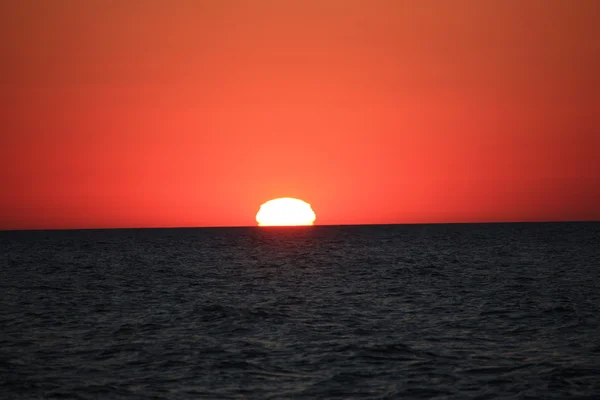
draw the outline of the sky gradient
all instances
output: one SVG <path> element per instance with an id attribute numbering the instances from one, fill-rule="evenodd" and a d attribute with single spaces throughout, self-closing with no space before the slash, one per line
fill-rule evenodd
<path id="1" fill-rule="evenodd" d="M 312 204 L 319 224 L 574 220 L 600 220 L 600 3 L 596 0 L 398 0 L 206 1 L 196 0 L 146 1 L 71 0 L 0 0 L 0 229 L 80 228 L 255 225 L 255 215 L 262 203 L 276 197 L 297 197 Z"/>

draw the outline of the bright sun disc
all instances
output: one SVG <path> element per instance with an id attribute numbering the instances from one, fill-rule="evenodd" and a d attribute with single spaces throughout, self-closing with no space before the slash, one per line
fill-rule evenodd
<path id="1" fill-rule="evenodd" d="M 265 202 L 260 208 L 256 216 L 259 226 L 300 226 L 313 225 L 316 216 L 310 204 L 298 199 L 292 198 L 278 198 Z"/>

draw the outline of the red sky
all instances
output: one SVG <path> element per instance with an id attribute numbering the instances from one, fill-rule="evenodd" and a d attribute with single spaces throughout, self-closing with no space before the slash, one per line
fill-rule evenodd
<path id="1" fill-rule="evenodd" d="M 596 0 L 384 0 L 212 1 L 0 0 L 0 229 L 252 225 L 260 204 L 274 197 L 297 197 L 312 203 L 319 224 L 567 220 L 600 220 L 600 3 Z"/>

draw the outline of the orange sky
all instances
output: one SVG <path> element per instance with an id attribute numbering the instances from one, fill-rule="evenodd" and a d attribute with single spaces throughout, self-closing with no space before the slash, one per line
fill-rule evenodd
<path id="1" fill-rule="evenodd" d="M 0 0 L 0 229 L 47 228 L 252 225 L 260 204 L 273 197 L 298 197 L 312 203 L 319 224 L 553 220 L 600 220 L 600 3 L 596 0 L 359 0 L 211 0 L 80 1 Z"/>

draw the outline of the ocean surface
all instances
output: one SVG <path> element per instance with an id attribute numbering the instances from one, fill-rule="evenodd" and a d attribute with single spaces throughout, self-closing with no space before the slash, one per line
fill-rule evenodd
<path id="1" fill-rule="evenodd" d="M 376 226 L 325 226 L 286 228 L 234 228 L 0 232 L 0 399 L 548 399 L 600 399 L 600 223 L 547 223 L 543 224 L 495 224 Z"/>

